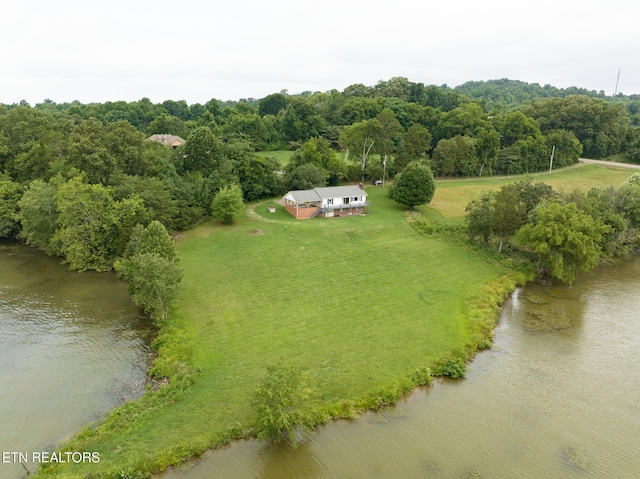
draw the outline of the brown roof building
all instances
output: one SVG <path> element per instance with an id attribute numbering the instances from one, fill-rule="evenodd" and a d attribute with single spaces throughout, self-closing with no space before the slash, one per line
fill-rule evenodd
<path id="1" fill-rule="evenodd" d="M 151 136 L 145 141 L 153 141 L 161 143 L 165 146 L 169 146 L 175 149 L 187 142 L 182 138 L 176 135 L 164 134 L 155 134 Z"/>

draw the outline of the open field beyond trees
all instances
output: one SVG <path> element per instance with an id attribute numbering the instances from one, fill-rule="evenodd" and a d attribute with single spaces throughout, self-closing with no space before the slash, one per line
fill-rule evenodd
<path id="1" fill-rule="evenodd" d="M 437 361 L 449 354 L 468 358 L 486 338 L 497 317 L 497 308 L 505 294 L 525 277 L 510 270 L 503 261 L 490 260 L 466 246 L 435 236 L 421 236 L 408 223 L 406 210 L 389 199 L 385 188 L 367 187 L 372 210 L 369 216 L 326 220 L 295 221 L 280 206 L 273 215 L 266 210 L 272 201 L 250 205 L 250 215 L 229 228 L 210 222 L 185 233 L 178 239 L 184 281 L 172 318 L 158 333 L 156 371 L 171 377 L 171 384 L 115 411 L 102 426 L 84 432 L 65 449 L 100 452 L 100 464 L 62 465 L 41 470 L 38 477 L 84 477 L 88 474 L 132 478 L 134 471 L 155 472 L 234 438 L 250 436 L 252 420 L 251 394 L 269 362 L 284 361 L 308 370 L 321 408 L 333 417 L 348 417 L 365 408 L 382 406 L 415 385 L 415 371 L 434 367 Z M 433 208 L 420 208 L 427 218 L 460 218 L 468 201 L 477 198 L 481 191 L 523 178 L 508 178 L 439 182 Z M 617 186 L 631 173 L 594 166 L 581 166 L 534 178 L 565 190 L 610 184 Z"/>
<path id="2" fill-rule="evenodd" d="M 438 181 L 434 197 L 428 208 L 423 206 L 425 214 L 429 214 L 427 210 L 435 210 L 446 219 L 461 218 L 465 215 L 465 207 L 473 200 L 479 198 L 482 191 L 491 190 L 497 190 L 503 185 L 522 180 L 524 176 L 510 176 L 506 177 L 484 177 L 480 179 L 467 179 Z M 634 172 L 625 168 L 604 167 L 597 165 L 585 165 L 579 164 L 559 170 L 555 170 L 551 173 L 538 173 L 530 175 L 535 182 L 541 182 L 551 185 L 555 191 L 568 193 L 575 189 L 585 192 L 594 187 L 618 186 Z"/>

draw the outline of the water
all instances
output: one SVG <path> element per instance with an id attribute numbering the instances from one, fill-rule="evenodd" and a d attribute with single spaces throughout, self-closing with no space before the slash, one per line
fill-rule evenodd
<path id="1" fill-rule="evenodd" d="M 205 454 L 201 460 L 162 475 L 162 479 L 274 478 L 636 478 L 640 472 L 640 258 L 598 268 L 580 277 L 574 285 L 528 286 L 519 290 L 505 303 L 493 350 L 479 354 L 462 381 L 437 380 L 432 387 L 419 389 L 399 402 L 395 408 L 325 425 L 295 450 L 244 440 Z M 148 357 L 149 323 L 130 302 L 122 283 L 109 274 L 74 273 L 33 249 L 0 242 L 0 451 L 44 451 L 53 449 L 91 421 L 99 420 L 112 408 L 142 392 Z M 531 310 L 549 307 L 554 318 L 567 317 L 568 328 L 548 331 L 531 330 Z M 0 464 L 0 477 L 11 479 L 25 476 L 21 464 Z"/>
<path id="2" fill-rule="evenodd" d="M 100 419 L 114 407 L 141 394 L 145 388 L 145 375 L 149 358 L 150 320 L 140 313 L 127 295 L 125 285 L 111 274 L 86 272 L 81 274 L 69 271 L 54 258 L 50 258 L 34 249 L 7 242 L 0 242 L 0 452 L 26 452 L 30 459 L 33 452 L 52 450 L 88 424 Z M 0 477 L 11 479 L 25 476 L 24 466 L 11 460 L 8 464 L 0 462 Z M 38 465 L 27 463 L 26 467 L 33 473 Z"/>
<path id="3" fill-rule="evenodd" d="M 580 277 L 573 286 L 559 285 L 548 287 L 529 285 L 516 291 L 504 306 L 493 349 L 482 353 L 470 364 L 464 380 L 437 380 L 431 388 L 421 388 L 399 402 L 395 408 L 378 413 L 367 413 L 354 420 L 333 422 L 322 427 L 295 451 L 283 446 L 271 446 L 251 440 L 237 442 L 206 454 L 200 460 L 162 475 L 162 479 L 239 478 L 548 478 L 640 478 L 640 258 L 600 267 Z M 543 307 L 550 308 L 555 319 L 564 316 L 568 321 L 567 328 L 548 331 L 532 330 L 531 311 Z"/>

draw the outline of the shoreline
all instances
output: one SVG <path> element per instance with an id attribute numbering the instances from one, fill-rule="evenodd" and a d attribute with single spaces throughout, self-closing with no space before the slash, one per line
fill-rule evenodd
<path id="1" fill-rule="evenodd" d="M 95 430 L 91 427 L 82 431 L 60 451 L 72 451 L 83 443 L 86 436 L 92 436 L 102 428 L 122 427 L 121 420 L 135 419 L 147 410 L 161 407 L 166 399 L 173 400 L 184 395 L 189 395 L 192 386 L 198 381 L 199 371 L 197 367 L 179 360 L 179 356 L 190 355 L 186 350 L 179 354 L 174 351 L 163 350 L 162 346 L 170 336 L 182 337 L 184 333 L 174 318 L 157 331 L 156 341 L 161 347 L 154 349 L 157 355 L 148 370 L 149 374 L 164 372 L 166 376 L 172 376 L 171 382 L 157 390 L 145 393 L 141 398 L 127 403 L 111 412 Z M 488 282 L 482 289 L 467 297 L 464 301 L 468 323 L 474 330 L 471 341 L 463 345 L 466 364 L 479 352 L 490 347 L 494 329 L 497 324 L 503 302 L 526 279 L 522 273 L 511 271 Z M 320 406 L 328 415 L 328 421 L 353 418 L 369 411 L 375 411 L 395 403 L 404 396 L 413 392 L 417 387 L 430 384 L 434 364 L 423 367 L 423 374 L 395 378 L 384 396 L 374 394 L 354 400 L 346 400 Z M 184 443 L 169 456 L 161 451 L 140 465 L 140 470 L 149 472 L 155 469 L 152 478 L 171 467 L 199 458 L 205 452 L 225 445 L 236 439 L 255 439 L 252 429 L 240 426 L 227 429 L 227 433 L 219 434 L 204 443 L 197 441 Z M 33 477 L 48 477 L 46 467 Z M 417 357 L 417 363 L 423 362 Z M 108 471 L 104 477 L 110 477 Z"/>

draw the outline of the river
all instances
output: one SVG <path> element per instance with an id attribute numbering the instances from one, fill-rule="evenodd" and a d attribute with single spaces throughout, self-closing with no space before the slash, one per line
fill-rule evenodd
<path id="1" fill-rule="evenodd" d="M 604 265 L 578 277 L 574 284 L 546 287 L 534 284 L 518 289 L 504 305 L 493 348 L 476 356 L 463 380 L 437 380 L 432 387 L 419 389 L 400 401 L 395 408 L 325 425 L 295 450 L 246 440 L 206 453 L 200 460 L 162 475 L 161 479 L 266 478 L 533 478 L 640 478 L 640 259 L 636 258 L 613 265 Z"/>
<path id="2" fill-rule="evenodd" d="M 31 459 L 34 452 L 50 451 L 75 434 L 84 426 L 99 419 L 116 406 L 141 394 L 145 389 L 145 373 L 148 366 L 150 337 L 152 330 L 149 319 L 140 313 L 127 294 L 125 285 L 112 274 L 88 272 L 78 273 L 70 271 L 55 258 L 51 258 L 34 249 L 2 240 L 0 249 L 0 452 L 23 452 Z M 26 474 L 24 466 L 33 473 L 38 465 L 28 462 L 23 466 L 9 455 L 9 461 L 0 462 L 0 477 L 4 479 L 18 479 Z"/>
<path id="3" fill-rule="evenodd" d="M 529 285 L 519 289 L 505 302 L 493 348 L 476 356 L 463 380 L 436 380 L 433 386 L 417 390 L 386 411 L 365 414 L 354 420 L 335 421 L 321 427 L 297 449 L 245 440 L 205 453 L 201 459 L 159 476 L 163 479 L 258 478 L 577 478 L 640 478 L 640 257 L 598 267 L 578 277 L 574 285 Z M 112 408 L 142 391 L 150 330 L 148 322 L 131 303 L 122 284 L 110 274 L 74 273 L 33 249 L 0 242 L 0 450 L 5 451 L 48 451 Z M 20 464 L 0 464 L 0 478 L 17 479 L 25 474 Z"/>

